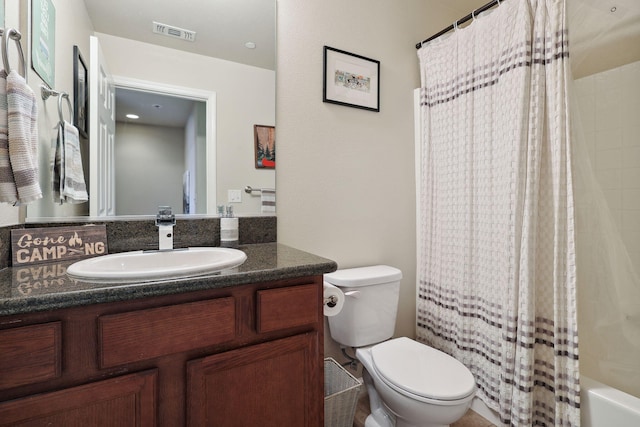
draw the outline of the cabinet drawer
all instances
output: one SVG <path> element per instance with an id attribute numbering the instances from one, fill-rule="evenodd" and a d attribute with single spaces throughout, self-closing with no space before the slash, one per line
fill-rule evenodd
<path id="1" fill-rule="evenodd" d="M 61 375 L 61 322 L 52 322 L 50 323 L 21 327 L 0 331 L 0 390 L 54 379 Z"/>
<path id="2" fill-rule="evenodd" d="M 319 302 L 318 287 L 314 284 L 309 284 L 275 289 L 261 290 L 257 292 L 257 331 L 261 333 L 307 325 L 315 324 L 319 318 Z"/>
<path id="3" fill-rule="evenodd" d="M 98 320 L 100 354 L 99 359 L 102 368 L 149 359 L 169 354 L 201 348 L 231 340 L 235 338 L 236 324 L 235 303 L 234 298 L 229 297 L 197 302 L 110 315 L 101 316 Z"/>

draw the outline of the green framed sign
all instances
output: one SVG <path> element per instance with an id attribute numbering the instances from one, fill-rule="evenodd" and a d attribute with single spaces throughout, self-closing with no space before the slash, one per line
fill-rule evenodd
<path id="1" fill-rule="evenodd" d="M 52 89 L 55 85 L 55 9 L 51 0 L 32 0 L 32 38 L 31 49 L 32 67 L 44 82 Z"/>
<path id="2" fill-rule="evenodd" d="M 4 0 L 0 0 L 0 27 L 4 28 L 6 27 L 5 22 L 5 2 Z"/>

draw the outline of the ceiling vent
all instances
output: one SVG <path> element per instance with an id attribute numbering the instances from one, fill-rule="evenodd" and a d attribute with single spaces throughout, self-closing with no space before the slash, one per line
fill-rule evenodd
<path id="1" fill-rule="evenodd" d="M 196 36 L 196 32 L 172 26 L 153 21 L 153 32 L 159 34 L 184 40 L 194 42 Z"/>

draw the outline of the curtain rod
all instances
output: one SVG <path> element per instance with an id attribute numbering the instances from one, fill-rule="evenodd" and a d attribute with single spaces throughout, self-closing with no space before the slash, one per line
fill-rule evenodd
<path id="1" fill-rule="evenodd" d="M 476 14 L 479 14 L 491 8 L 496 5 L 499 5 L 500 0 L 493 0 L 488 3 L 473 11 L 469 14 L 458 20 L 453 24 L 439 32 L 428 38 L 416 44 L 416 49 L 420 49 L 424 44 L 441 36 L 454 29 L 456 25 L 462 24 L 474 18 Z"/>

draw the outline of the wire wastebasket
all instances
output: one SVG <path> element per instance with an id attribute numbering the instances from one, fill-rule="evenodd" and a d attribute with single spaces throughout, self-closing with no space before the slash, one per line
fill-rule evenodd
<path id="1" fill-rule="evenodd" d="M 358 380 L 332 358 L 329 357 L 324 359 L 324 422 L 324 427 L 352 427 L 361 384 Z"/>

